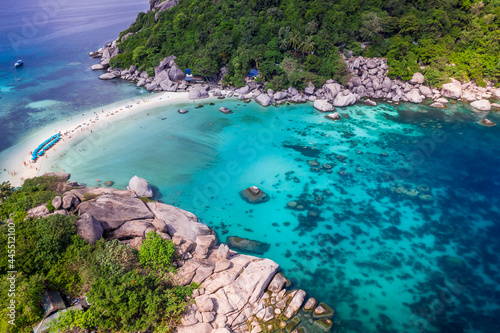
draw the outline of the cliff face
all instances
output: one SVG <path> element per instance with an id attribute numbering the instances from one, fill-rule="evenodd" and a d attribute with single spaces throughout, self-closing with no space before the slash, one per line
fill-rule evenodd
<path id="1" fill-rule="evenodd" d="M 179 270 L 175 278 L 178 285 L 190 285 L 193 281 L 201 287 L 193 293 L 194 304 L 189 305 L 177 331 L 183 333 L 271 332 L 287 327 L 291 332 L 296 325 L 312 332 L 329 332 L 333 324 L 333 310 L 323 303 L 317 306 L 317 302 L 314 298 L 309 299 L 302 310 L 306 294 L 303 290 L 286 290 L 291 283 L 279 272 L 279 265 L 271 260 L 237 253 L 224 244 L 216 245 L 216 237 L 210 228 L 200 223 L 194 214 L 166 204 L 157 202 L 145 202 L 138 197 L 137 193 L 148 188 L 147 182 L 138 187 L 131 186 L 135 190 L 121 190 L 103 187 L 91 188 L 68 182 L 69 174 L 56 173 L 47 175 L 60 177 L 61 181 L 58 187 L 61 194 L 52 201 L 55 211 L 50 213 L 45 205 L 33 208 L 27 214 L 32 217 L 42 217 L 54 214 L 75 214 L 79 216 L 76 223 L 78 234 L 89 242 L 95 242 L 101 238 L 116 239 L 134 248 L 139 249 L 147 233 L 152 232 L 158 233 L 163 239 L 172 240 L 176 246 L 175 263 Z"/>

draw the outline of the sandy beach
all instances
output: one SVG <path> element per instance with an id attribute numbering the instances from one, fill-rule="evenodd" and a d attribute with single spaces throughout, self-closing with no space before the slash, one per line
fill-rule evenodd
<path id="1" fill-rule="evenodd" d="M 78 138 L 92 134 L 93 130 L 100 129 L 111 123 L 115 123 L 133 114 L 150 110 L 154 108 L 171 106 L 182 103 L 189 103 L 198 104 L 215 98 L 213 97 L 201 100 L 188 100 L 188 92 L 163 92 L 108 105 L 88 111 L 80 115 L 47 126 L 30 134 L 11 147 L 0 153 L 0 182 L 9 181 L 15 187 L 21 186 L 25 179 L 31 178 L 40 174 L 42 168 L 51 161 L 51 156 L 56 156 L 57 150 L 62 150 Z M 61 140 L 57 143 L 35 162 L 31 162 L 31 152 L 39 145 L 53 135 L 61 132 Z M 60 171 L 71 172 L 71 170 L 52 170 L 55 172 Z"/>

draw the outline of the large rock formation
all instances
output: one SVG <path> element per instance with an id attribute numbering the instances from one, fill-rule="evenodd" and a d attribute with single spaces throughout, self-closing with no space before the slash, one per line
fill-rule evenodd
<path id="1" fill-rule="evenodd" d="M 329 112 L 334 110 L 334 108 L 332 104 L 327 101 L 329 100 L 315 100 L 313 105 L 315 109 L 316 109 L 323 112 Z"/>
<path id="2" fill-rule="evenodd" d="M 152 198 L 154 196 L 153 191 L 147 180 L 144 179 L 135 175 L 130 179 L 128 187 L 127 185 L 127 190 L 131 190 L 136 192 L 137 196 L 142 197 Z"/>
<path id="3" fill-rule="evenodd" d="M 259 95 L 255 97 L 255 101 L 261 105 L 262 106 L 266 107 L 270 105 L 272 101 L 271 102 L 271 97 L 270 97 L 266 94 L 259 94 Z"/>
<path id="4" fill-rule="evenodd" d="M 98 240 L 102 238 L 103 234 L 103 229 L 100 223 L 91 215 L 87 213 L 85 213 L 80 216 L 76 222 L 77 232 L 80 236 L 90 243 L 94 243 Z"/>
<path id="5" fill-rule="evenodd" d="M 343 107 L 355 104 L 357 100 L 355 95 L 351 92 L 347 90 L 346 90 L 337 94 L 333 102 L 333 106 L 338 107 Z"/>
<path id="6" fill-rule="evenodd" d="M 453 80 L 453 81 L 449 83 L 443 84 L 441 91 L 442 96 L 447 98 L 456 99 L 460 99 L 462 96 L 462 87 L 460 83 L 460 82 Z"/>
<path id="7" fill-rule="evenodd" d="M 209 96 L 207 89 L 206 90 L 207 87 L 200 86 L 196 86 L 191 89 L 188 94 L 188 98 L 192 100 L 208 98 Z"/>
<path id="8" fill-rule="evenodd" d="M 475 109 L 481 111 L 490 111 L 491 109 L 491 105 L 489 101 L 487 100 L 477 100 L 479 101 L 472 102 L 470 105 Z"/>
<path id="9" fill-rule="evenodd" d="M 91 200 L 85 201 L 80 205 L 79 212 L 80 216 L 87 213 L 93 216 L 96 220 L 100 222 L 105 231 L 111 231 L 118 228 L 127 221 L 145 219 L 153 219 L 154 215 L 148 208 L 144 202 L 138 198 L 129 197 L 120 195 L 113 194 L 111 195 L 103 195 Z"/>
<path id="10" fill-rule="evenodd" d="M 195 241 L 197 236 L 209 235 L 213 233 L 211 229 L 204 224 L 198 222 L 198 218 L 193 214 L 173 206 L 162 203 L 154 202 L 148 202 L 147 206 L 151 211 L 156 219 L 163 221 L 167 224 L 170 236 L 179 235 L 193 242 Z"/>

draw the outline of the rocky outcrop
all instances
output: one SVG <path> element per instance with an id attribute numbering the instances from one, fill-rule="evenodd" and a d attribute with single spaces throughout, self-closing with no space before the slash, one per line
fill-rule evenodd
<path id="1" fill-rule="evenodd" d="M 198 222 L 198 218 L 193 214 L 173 206 L 162 203 L 154 202 L 148 202 L 147 206 L 154 215 L 154 217 L 166 223 L 170 235 L 172 236 L 179 235 L 193 242 L 196 240 L 196 237 L 206 235 L 210 235 L 214 232 L 209 227 L 204 224 Z"/>
<path id="2" fill-rule="evenodd" d="M 91 215 L 87 213 L 83 213 L 76 221 L 77 233 L 84 239 L 90 243 L 94 243 L 103 237 L 103 229 L 100 223 Z"/>
<path id="3" fill-rule="evenodd" d="M 136 192 L 137 196 L 142 197 L 152 198 L 154 196 L 153 191 L 147 180 L 144 179 L 135 175 L 130 179 L 129 184 L 127 187 L 127 190 L 131 190 L 135 192 Z"/>
<path id="4" fill-rule="evenodd" d="M 93 216 L 96 220 L 100 222 L 103 227 L 104 231 L 111 231 L 118 228 L 127 221 L 146 219 L 152 219 L 155 217 L 143 201 L 137 198 L 130 197 L 112 194 L 113 195 L 101 195 L 94 199 L 88 201 L 84 201 L 80 206 L 79 211 L 80 216 L 87 213 Z"/>

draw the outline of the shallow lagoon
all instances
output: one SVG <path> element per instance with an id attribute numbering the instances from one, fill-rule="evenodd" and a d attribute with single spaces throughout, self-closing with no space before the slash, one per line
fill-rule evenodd
<path id="1" fill-rule="evenodd" d="M 68 170 L 74 179 L 89 186 L 98 186 L 97 179 L 115 181 L 115 187 L 124 188 L 135 173 L 149 180 L 159 190 L 158 199 L 193 212 L 216 231 L 222 243 L 229 236 L 238 236 L 270 243 L 270 249 L 262 255 L 277 261 L 294 285 L 336 308 L 337 318 L 346 332 L 485 332 L 500 331 L 496 317 L 500 312 L 500 273 L 499 260 L 500 208 L 500 148 L 494 144 L 500 136 L 499 127 L 486 128 L 479 125 L 477 115 L 458 105 L 451 105 L 445 110 L 433 109 L 420 105 L 380 105 L 376 107 L 356 106 L 339 110 L 344 119 L 334 122 L 326 119 L 309 104 L 262 108 L 255 103 L 232 100 L 224 100 L 196 109 L 192 103 L 135 114 L 80 141 L 59 157 L 46 170 Z M 253 206 L 240 198 L 239 191 L 256 184 L 272 198 L 267 202 Z M 234 113 L 225 115 L 218 111 L 220 106 L 228 106 Z M 184 115 L 176 112 L 181 106 L 190 112 Z M 286 205 L 291 201 L 298 203 L 294 209 Z M 489 115 L 493 121 L 500 122 L 498 115 Z"/>

